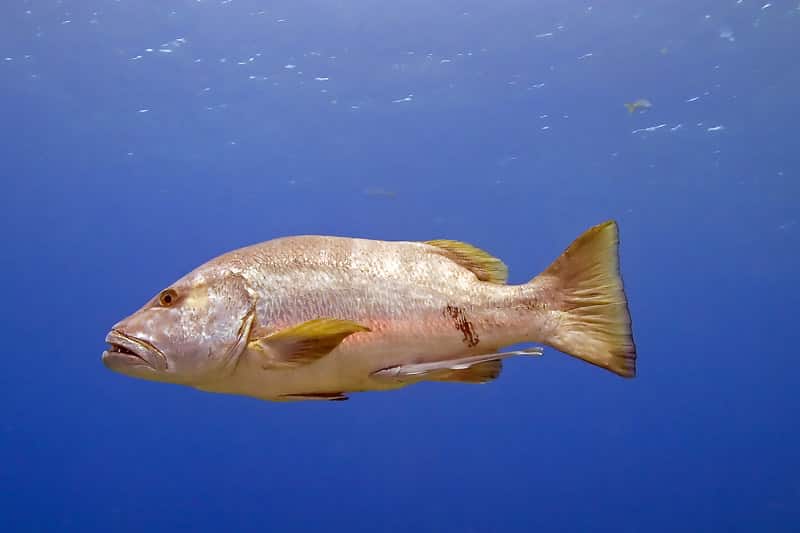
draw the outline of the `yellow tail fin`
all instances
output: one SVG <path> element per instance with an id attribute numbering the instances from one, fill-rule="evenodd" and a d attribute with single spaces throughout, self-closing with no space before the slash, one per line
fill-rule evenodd
<path id="1" fill-rule="evenodd" d="M 634 377 L 636 372 L 636 354 L 627 302 L 619 272 L 618 245 L 618 231 L 616 222 L 608 221 L 590 229 L 574 241 L 564 253 L 550 265 L 546 271 L 532 280 L 532 284 L 544 286 L 551 290 L 555 300 L 552 307 L 558 326 L 546 343 L 563 352 L 626 377 Z"/>

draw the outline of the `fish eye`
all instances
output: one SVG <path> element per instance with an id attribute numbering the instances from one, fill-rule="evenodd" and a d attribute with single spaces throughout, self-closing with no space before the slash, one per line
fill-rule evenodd
<path id="1" fill-rule="evenodd" d="M 160 305 L 164 307 L 168 307 L 172 305 L 176 302 L 178 296 L 176 290 L 169 288 L 161 292 L 159 296 L 159 301 Z"/>

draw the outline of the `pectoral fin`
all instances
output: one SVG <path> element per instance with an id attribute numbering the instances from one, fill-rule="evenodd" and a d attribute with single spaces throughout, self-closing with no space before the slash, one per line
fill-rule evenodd
<path id="1" fill-rule="evenodd" d="M 333 350 L 349 335 L 360 332 L 369 332 L 369 328 L 351 321 L 328 318 L 321 318 L 312 320 L 262 336 L 255 334 L 251 336 L 248 348 L 261 354 L 264 360 L 271 366 L 277 368 L 294 367 L 311 363 L 325 356 Z"/>
<path id="2" fill-rule="evenodd" d="M 499 366 L 488 365 L 489 362 L 498 362 L 502 359 L 518 355 L 539 356 L 543 353 L 542 348 L 536 347 L 528 349 L 471 356 L 449 360 L 425 363 L 415 363 L 384 368 L 371 374 L 374 379 L 390 382 L 413 382 L 426 380 L 443 381 L 461 381 L 473 383 L 490 381 L 499 374 Z M 460 375 L 463 379 L 455 379 Z"/>

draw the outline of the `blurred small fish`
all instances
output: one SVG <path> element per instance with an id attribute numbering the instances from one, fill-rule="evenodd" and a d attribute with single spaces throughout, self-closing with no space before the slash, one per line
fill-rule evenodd
<path id="1" fill-rule="evenodd" d="M 585 232 L 540 275 L 521 285 L 506 285 L 507 267 L 500 260 L 471 245 L 459 241 L 395 242 L 338 237 L 300 236 L 277 239 L 229 252 L 195 269 L 155 296 L 134 314 L 114 325 L 105 340 L 110 345 L 101 358 L 107 368 L 133 377 L 186 385 L 205 391 L 249 396 L 274 401 L 313 400 L 345 400 L 348 392 L 395 389 L 422 381 L 484 383 L 499 377 L 502 358 L 542 354 L 540 347 L 501 352 L 503 346 L 525 343 L 542 343 L 624 377 L 634 377 L 636 356 L 627 302 L 618 268 L 618 232 L 616 223 L 610 220 Z"/>
<path id="2" fill-rule="evenodd" d="M 720 29 L 720 38 L 725 39 L 731 42 L 735 42 L 735 37 L 733 31 L 733 30 L 728 27 L 724 27 Z"/>
<path id="3" fill-rule="evenodd" d="M 394 191 L 385 189 L 378 187 L 369 187 L 365 189 L 364 188 L 363 193 L 368 196 L 378 197 L 395 198 L 398 194 Z"/>
<path id="4" fill-rule="evenodd" d="M 648 109 L 652 107 L 652 103 L 647 99 L 639 99 L 631 103 L 624 103 L 625 106 L 631 114 L 639 110 L 643 111 Z"/>

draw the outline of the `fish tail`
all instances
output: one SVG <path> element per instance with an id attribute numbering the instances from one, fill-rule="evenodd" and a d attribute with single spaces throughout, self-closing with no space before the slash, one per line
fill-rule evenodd
<path id="1" fill-rule="evenodd" d="M 637 105 L 634 103 L 624 103 L 625 107 L 628 109 L 629 113 L 633 113 L 636 111 Z"/>
<path id="2" fill-rule="evenodd" d="M 590 229 L 575 240 L 563 254 L 529 284 L 537 293 L 547 295 L 549 313 L 555 313 L 553 323 L 558 325 L 543 342 L 565 353 L 606 369 L 624 377 L 634 377 L 636 372 L 636 353 L 627 301 L 619 271 L 618 244 L 618 229 L 615 221 L 607 221 Z"/>

